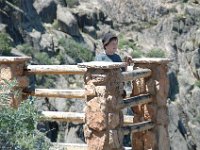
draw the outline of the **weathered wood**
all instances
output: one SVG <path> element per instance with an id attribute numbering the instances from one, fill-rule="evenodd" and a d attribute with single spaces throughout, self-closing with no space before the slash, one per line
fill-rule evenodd
<path id="1" fill-rule="evenodd" d="M 40 119 L 43 120 L 52 120 L 56 121 L 69 122 L 81 123 L 85 123 L 85 113 L 68 112 L 64 112 L 48 111 L 42 111 L 41 113 L 42 115 Z M 124 125 L 128 125 L 133 124 L 133 120 L 134 116 L 132 116 L 124 115 Z"/>
<path id="2" fill-rule="evenodd" d="M 135 80 L 139 78 L 143 78 L 147 77 L 151 75 L 151 70 L 149 69 L 139 69 L 135 70 L 127 72 L 122 72 L 122 80 L 124 81 L 128 81 Z"/>
<path id="3" fill-rule="evenodd" d="M 60 112 L 52 111 L 42 111 L 41 114 L 42 115 L 41 120 L 51 120 L 58 121 L 67 122 L 80 123 L 84 123 L 85 119 L 85 113 L 68 112 L 62 112 L 58 111 Z"/>
<path id="4" fill-rule="evenodd" d="M 82 68 L 82 67 L 84 68 L 88 68 L 103 69 L 110 69 L 119 68 L 127 66 L 128 65 L 124 62 L 109 62 L 97 61 L 94 61 L 90 62 L 78 63 L 78 66 Z"/>
<path id="5" fill-rule="evenodd" d="M 122 124 L 126 125 L 133 124 L 133 120 L 134 116 L 126 115 L 124 115 L 124 123 Z"/>
<path id="6" fill-rule="evenodd" d="M 66 150 L 88 150 L 88 148 L 87 144 L 80 144 L 66 143 L 53 143 L 53 146 L 49 149 L 52 150 L 59 150 L 57 149 L 61 150 L 59 149 Z M 132 148 L 130 147 L 124 147 L 124 150 L 132 150 Z"/>
<path id="7" fill-rule="evenodd" d="M 0 56 L 0 63 L 16 63 L 23 62 L 27 61 L 31 59 L 31 57 L 18 57 L 4 56 Z"/>
<path id="8" fill-rule="evenodd" d="M 150 121 L 142 121 L 144 122 L 135 123 L 132 125 L 127 126 L 123 127 L 124 132 L 130 132 L 134 133 L 135 132 L 139 132 L 151 129 L 154 127 L 154 123 Z"/>
<path id="9" fill-rule="evenodd" d="M 88 70 L 85 68 L 80 68 L 76 65 L 28 65 L 26 68 L 26 72 L 29 74 L 83 74 Z"/>
<path id="10" fill-rule="evenodd" d="M 49 149 L 52 150 L 59 150 L 57 149 L 62 150 L 60 149 L 65 150 L 87 150 L 87 145 L 85 144 L 81 144 L 67 143 L 53 143 L 53 146 Z"/>
<path id="11" fill-rule="evenodd" d="M 139 63 L 142 64 L 149 64 L 153 63 L 158 64 L 168 63 L 172 61 L 171 59 L 167 58 L 135 58 L 131 60 L 133 61 L 132 62 L 135 64 Z"/>
<path id="12" fill-rule="evenodd" d="M 130 98 L 124 99 L 120 105 L 119 104 L 120 109 L 126 108 L 127 107 L 132 107 L 136 106 L 140 104 L 143 104 L 148 103 L 152 101 L 151 95 L 149 94 L 140 94 L 142 95 L 132 97 Z"/>
<path id="13" fill-rule="evenodd" d="M 85 90 L 76 90 L 68 89 L 64 90 L 60 89 L 36 89 L 34 90 L 26 93 L 33 96 L 42 97 L 51 97 L 66 98 L 85 98 Z"/>

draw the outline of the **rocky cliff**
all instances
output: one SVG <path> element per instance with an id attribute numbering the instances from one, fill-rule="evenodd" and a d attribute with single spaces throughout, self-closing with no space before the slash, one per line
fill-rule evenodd
<path id="1" fill-rule="evenodd" d="M 169 128 L 171 147 L 172 150 L 191 150 L 200 149 L 199 141 L 200 141 L 200 86 L 200 0 L 78 0 L 71 1 L 65 0 L 27 0 L 15 1 L 14 0 L 9 2 L 5 1 L 0 2 L 1 9 L 0 16 L 0 31 L 8 33 L 13 41 L 13 47 L 17 47 L 17 45 L 27 43 L 33 47 L 36 51 L 49 53 L 52 57 L 64 49 L 59 40 L 63 38 L 71 38 L 77 42 L 86 44 L 88 48 L 93 52 L 101 51 L 100 39 L 103 33 L 110 30 L 122 35 L 125 39 L 135 43 L 142 52 L 146 53 L 153 49 L 157 49 L 164 51 L 165 55 L 173 60 L 169 66 L 170 91 L 169 94 L 169 108 L 170 128 Z M 68 64 L 76 63 L 76 60 L 66 53 L 65 55 L 63 63 Z M 62 64 L 60 59 L 54 61 L 58 64 Z M 12 50 L 14 54 L 19 53 L 19 51 Z"/>

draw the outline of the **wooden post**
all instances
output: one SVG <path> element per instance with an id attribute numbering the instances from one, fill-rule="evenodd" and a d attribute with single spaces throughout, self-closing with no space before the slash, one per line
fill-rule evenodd
<path id="1" fill-rule="evenodd" d="M 4 80 L 9 81 L 7 82 L 14 80 L 17 82 L 15 86 L 12 90 L 17 91 L 17 94 L 13 94 L 14 92 L 11 93 L 11 91 L 5 91 L 8 92 L 6 93 L 11 95 L 10 100 L 10 102 L 9 102 L 11 106 L 17 108 L 19 104 L 22 99 L 22 89 L 28 86 L 29 82 L 28 78 L 24 75 L 24 68 L 26 64 L 27 61 L 31 59 L 30 57 L 2 57 L 4 56 L 0 57 L 0 83 L 1 85 L 5 85 L 5 84 Z"/>
<path id="2" fill-rule="evenodd" d="M 79 64 L 80 67 L 86 67 L 87 69 L 85 76 L 86 99 L 85 120 L 84 132 L 87 144 L 88 144 L 88 150 L 123 150 L 123 132 L 121 128 L 123 125 L 123 115 L 121 111 L 117 106 L 122 100 L 121 96 L 123 89 L 123 85 L 120 81 L 122 77 L 121 74 L 121 67 L 125 66 L 125 63 L 101 62 L 91 62 Z"/>
<path id="3" fill-rule="evenodd" d="M 141 79 L 137 84 L 137 81 L 133 81 L 133 85 L 134 87 L 132 95 L 135 95 L 147 92 L 148 91 L 152 96 L 152 103 L 147 104 L 136 107 L 133 108 L 134 113 L 136 113 L 136 115 L 134 115 L 134 122 L 137 122 L 145 120 L 151 120 L 154 124 L 154 128 L 151 129 L 142 133 L 141 132 L 137 132 L 132 134 L 132 142 L 134 150 L 142 150 L 140 149 L 146 150 L 150 149 L 157 150 L 169 150 L 170 148 L 168 133 L 168 117 L 167 102 L 168 88 L 169 84 L 168 82 L 167 71 L 168 69 L 167 64 L 170 60 L 166 59 L 152 58 L 145 58 L 141 59 L 133 59 L 135 66 L 133 67 L 147 68 L 151 70 L 152 72 L 151 77 L 146 79 Z"/>

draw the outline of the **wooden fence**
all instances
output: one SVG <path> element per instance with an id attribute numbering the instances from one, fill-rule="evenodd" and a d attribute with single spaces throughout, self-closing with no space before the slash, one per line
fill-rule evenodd
<path id="1" fill-rule="evenodd" d="M 148 58 L 132 60 L 132 71 L 121 72 L 121 68 L 126 66 L 126 63 L 103 62 L 91 62 L 81 63 L 77 65 L 28 65 L 28 63 L 31 58 L 27 57 L 0 57 L 0 80 L 11 80 L 16 79 L 18 83 L 16 89 L 20 89 L 21 93 L 18 97 L 13 97 L 11 101 L 11 106 L 16 107 L 19 105 L 19 100 L 23 99 L 23 95 L 30 95 L 38 97 L 76 98 L 85 100 L 86 104 L 85 113 L 64 112 L 44 111 L 42 113 L 44 120 L 52 120 L 70 122 L 84 123 L 84 136 L 87 144 L 82 145 L 74 143 L 70 144 L 62 143 L 55 143 L 54 147 L 62 147 L 68 150 L 80 150 L 84 149 L 93 150 L 120 150 L 124 149 L 145 150 L 149 149 L 156 150 L 169 150 L 168 124 L 167 105 L 168 84 L 167 71 L 167 67 L 168 59 L 152 59 Z M 48 89 L 34 89 L 30 91 L 25 90 L 29 83 L 28 76 L 32 74 L 82 74 L 84 78 L 84 89 Z M 127 81 L 132 81 L 132 94 L 124 99 L 122 97 L 124 86 L 123 82 Z M 131 132 L 132 148 L 123 148 L 123 137 L 127 132 Z M 123 116 L 122 109 L 129 107 L 134 111 L 134 116 Z"/>

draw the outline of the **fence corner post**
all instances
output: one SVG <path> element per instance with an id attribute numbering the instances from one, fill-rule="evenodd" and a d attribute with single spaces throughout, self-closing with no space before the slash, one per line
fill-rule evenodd
<path id="1" fill-rule="evenodd" d="M 16 85 L 10 90 L 14 90 L 12 91 L 8 91 L 6 91 L 11 93 L 10 101 L 9 102 L 11 107 L 17 108 L 20 103 L 20 102 L 22 99 L 22 90 L 26 87 L 28 86 L 29 82 L 28 78 L 24 73 L 24 69 L 27 62 L 28 61 L 32 58 L 28 57 L 15 57 L 3 56 L 1 57 L 0 58 L 0 81 L 1 85 L 5 85 L 4 79 L 5 80 L 9 82 L 9 81 L 16 80 Z M 17 94 L 12 94 L 14 93 L 13 91 L 18 91 L 17 92 Z"/>
<path id="2" fill-rule="evenodd" d="M 122 100 L 121 96 L 123 89 L 123 85 L 121 82 L 121 67 L 124 67 L 126 65 L 123 63 L 105 62 L 90 62 L 86 63 L 82 63 L 78 66 L 88 68 L 84 78 L 85 84 L 86 94 L 85 92 L 86 98 L 85 119 L 84 133 L 86 141 L 88 146 L 88 150 L 123 150 L 123 132 L 121 128 L 123 124 L 123 115 L 121 111 L 117 106 Z"/>
<path id="3" fill-rule="evenodd" d="M 139 116 L 141 120 L 146 118 L 151 120 L 154 124 L 154 128 L 148 131 L 146 131 L 139 136 L 141 137 L 137 137 L 137 134 L 132 134 L 132 139 L 136 139 L 132 141 L 134 148 L 134 149 L 138 150 L 142 148 L 146 150 L 150 148 L 160 150 L 169 150 L 170 148 L 169 138 L 168 131 L 168 123 L 169 125 L 168 114 L 167 102 L 168 90 L 169 86 L 167 73 L 168 69 L 167 65 L 171 60 L 164 58 L 143 58 L 141 59 L 133 59 L 135 66 L 133 67 L 147 68 L 151 70 L 152 72 L 151 76 L 147 79 L 145 79 L 145 84 L 146 88 L 147 89 L 143 90 L 149 92 L 152 96 L 152 103 L 146 104 L 145 106 L 145 110 L 142 106 L 142 109 L 139 114 Z M 143 141 L 143 144 L 138 145 L 138 142 L 141 143 L 139 142 Z M 141 138 L 140 139 L 137 143 L 137 138 Z M 134 91 L 133 89 L 133 93 L 134 95 Z M 136 148 L 139 147 L 141 148 Z"/>

